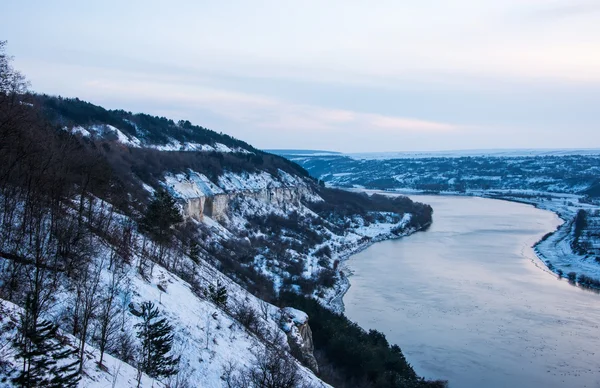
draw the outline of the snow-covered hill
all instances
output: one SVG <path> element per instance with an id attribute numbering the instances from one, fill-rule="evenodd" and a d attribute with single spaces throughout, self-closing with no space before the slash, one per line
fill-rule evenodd
<path id="1" fill-rule="evenodd" d="M 0 384 L 9 387 L 22 385 L 14 377 L 43 379 L 58 374 L 44 350 L 49 346 L 66 350 L 60 363 L 77 362 L 81 387 L 260 387 L 262 379 L 279 379 L 294 387 L 324 387 L 321 378 L 350 385 L 357 381 L 372 387 L 385 380 L 393 387 L 444 386 L 420 379 L 407 363 L 398 347 L 391 347 L 380 333 L 364 331 L 327 309 L 342 312 L 341 297 L 349 285 L 341 269 L 344 258 L 378 240 L 405 236 L 429 225 L 433 209 L 403 197 L 371 196 L 325 188 L 301 167 L 278 156 L 264 153 L 241 141 L 185 122 L 122 111 L 109 111 L 83 101 L 27 94 L 6 100 L 0 92 L 0 114 L 9 115 L 8 125 L 0 124 L 0 137 L 11 145 L 0 149 L 0 301 L 2 308 L 0 338 Z M 283 294 L 311 302 L 321 328 L 332 329 L 325 317 L 335 320 L 340 335 L 332 346 L 327 339 L 313 342 L 310 315 L 293 308 Z M 39 324 L 48 322 L 53 329 L 41 340 Z M 158 367 L 165 359 L 176 364 L 176 371 Z M 347 346 L 365 350 L 341 357 Z M 363 363 L 372 351 L 382 356 Z"/>

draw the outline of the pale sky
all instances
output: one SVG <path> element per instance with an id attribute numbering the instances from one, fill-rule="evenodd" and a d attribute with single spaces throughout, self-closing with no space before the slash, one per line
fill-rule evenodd
<path id="1" fill-rule="evenodd" d="M 103 106 L 182 119 L 240 138 L 260 148 L 323 149 L 350 152 L 509 148 L 600 148 L 600 0 L 393 0 L 361 1 L 357 0 L 143 1 L 0 0 L 0 40 L 8 40 L 8 52 L 16 57 L 14 65 L 28 76 L 34 91 L 83 99 Z"/>

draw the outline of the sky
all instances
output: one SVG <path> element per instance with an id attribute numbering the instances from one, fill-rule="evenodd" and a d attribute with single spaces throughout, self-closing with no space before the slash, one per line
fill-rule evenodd
<path id="1" fill-rule="evenodd" d="M 0 40 L 8 40 L 8 52 L 14 56 L 14 66 L 27 76 L 36 92 L 80 98 L 105 107 L 183 119 L 241 139 L 263 149 L 312 149 L 354 152 L 417 151 L 522 148 L 600 148 L 600 0 L 300 0 L 206 1 L 202 0 L 142 1 L 1 0 Z"/>

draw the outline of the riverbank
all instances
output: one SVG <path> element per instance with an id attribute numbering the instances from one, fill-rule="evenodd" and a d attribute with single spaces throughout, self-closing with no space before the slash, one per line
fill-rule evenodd
<path id="1" fill-rule="evenodd" d="M 351 285 L 349 279 L 352 273 L 346 264 L 349 258 L 367 249 L 376 243 L 388 240 L 394 240 L 409 236 L 420 231 L 427 229 L 432 224 L 430 223 L 419 229 L 408 229 L 399 234 L 397 233 L 393 233 L 394 227 L 389 227 L 388 231 L 380 233 L 366 241 L 357 245 L 351 245 L 344 251 L 340 253 L 337 257 L 340 263 L 339 267 L 340 269 L 341 278 L 334 287 L 335 293 L 334 295 L 329 297 L 326 304 L 332 311 L 339 313 L 344 313 L 344 308 L 343 297 L 348 291 Z"/>
<path id="2" fill-rule="evenodd" d="M 489 198 L 506 200 L 528 204 L 540 209 L 551 211 L 559 216 L 563 223 L 553 232 L 545 236 L 533 245 L 534 250 L 539 259 L 545 264 L 547 269 L 560 277 L 568 277 L 572 283 L 576 283 L 585 288 L 598 288 L 579 281 L 581 276 L 597 280 L 600 280 L 600 258 L 593 254 L 593 250 L 576 250 L 580 243 L 576 223 L 577 215 L 582 210 L 586 212 L 589 224 L 600 215 L 600 206 L 590 203 L 582 202 L 583 196 L 568 194 L 546 193 L 537 193 L 491 192 L 484 196 Z M 600 245 L 600 236 L 583 242 L 587 246 L 593 248 Z"/>
<path id="3" fill-rule="evenodd" d="M 388 191 L 359 189 L 364 192 L 404 195 L 427 195 L 477 197 L 502 200 L 526 204 L 555 213 L 563 222 L 556 230 L 535 243 L 532 247 L 545 268 L 560 277 L 566 277 L 571 273 L 571 283 L 575 284 L 581 275 L 600 281 L 600 256 L 593 253 L 600 248 L 600 236 L 592 236 L 583 243 L 592 248 L 592 252 L 578 253 L 574 249 L 577 231 L 576 232 L 575 218 L 580 210 L 584 210 L 588 216 L 588 224 L 600 225 L 600 205 L 585 202 L 585 197 L 581 195 L 563 193 L 543 192 L 528 190 L 477 190 L 462 192 L 437 192 L 433 193 L 408 189 L 396 189 Z M 595 288 L 585 284 L 579 284 L 585 288 Z"/>

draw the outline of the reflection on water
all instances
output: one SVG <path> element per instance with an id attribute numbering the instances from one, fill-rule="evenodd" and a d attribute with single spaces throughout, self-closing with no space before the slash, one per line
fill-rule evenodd
<path id="1" fill-rule="evenodd" d="M 561 223 L 555 214 L 521 204 L 495 200 L 463 197 L 413 196 L 415 200 L 431 204 L 434 209 L 434 223 L 429 230 L 403 239 L 378 243 L 351 258 L 347 264 L 354 274 L 350 279 L 352 285 L 344 300 L 348 317 L 366 328 L 373 328 L 385 333 L 390 342 L 399 344 L 407 358 L 419 374 L 427 377 L 449 379 L 452 387 L 600 387 L 600 296 L 572 286 L 545 270 L 531 248 L 532 244 Z"/>

